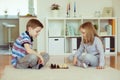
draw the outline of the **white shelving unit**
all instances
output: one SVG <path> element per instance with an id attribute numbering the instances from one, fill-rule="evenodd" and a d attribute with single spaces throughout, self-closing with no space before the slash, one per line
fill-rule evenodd
<path id="1" fill-rule="evenodd" d="M 80 41 L 81 37 L 79 30 L 79 26 L 83 23 L 89 21 L 93 23 L 93 25 L 97 26 L 97 31 L 100 36 L 103 40 L 105 49 L 105 52 L 106 56 L 115 56 L 115 62 L 117 62 L 117 19 L 114 17 L 101 17 L 97 18 L 46 18 L 46 51 L 51 55 L 68 55 L 75 52 L 79 46 L 80 45 Z M 57 39 L 61 39 L 65 41 L 57 42 L 60 43 L 56 45 L 55 43 L 57 43 L 55 40 Z M 61 47 L 63 51 L 58 51 L 61 49 L 57 49 Z M 51 38 L 54 41 L 52 42 L 51 43 Z M 106 45 L 108 46 L 110 47 L 106 47 Z M 110 27 L 107 26 L 109 25 Z M 106 40 L 107 39 L 109 40 Z M 108 43 L 105 43 L 106 42 Z"/>

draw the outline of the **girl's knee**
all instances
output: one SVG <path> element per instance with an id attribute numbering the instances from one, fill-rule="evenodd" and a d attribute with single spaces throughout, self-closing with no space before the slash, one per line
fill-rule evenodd
<path id="1" fill-rule="evenodd" d="M 89 64 L 94 67 L 98 65 L 98 58 L 95 56 L 91 54 L 87 54 L 84 59 L 84 62 L 88 64 Z"/>
<path id="2" fill-rule="evenodd" d="M 91 54 L 86 54 L 84 58 L 86 60 L 90 60 L 95 57 Z"/>

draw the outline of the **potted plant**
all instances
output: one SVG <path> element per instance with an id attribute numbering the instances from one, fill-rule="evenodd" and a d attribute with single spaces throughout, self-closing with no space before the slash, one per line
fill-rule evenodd
<path id="1" fill-rule="evenodd" d="M 51 5 L 51 10 L 59 10 L 60 9 L 60 5 L 54 3 L 54 4 Z"/>
<path id="2" fill-rule="evenodd" d="M 59 15 L 60 5 L 54 3 L 54 4 L 51 5 L 52 15 L 54 17 L 58 17 Z"/>

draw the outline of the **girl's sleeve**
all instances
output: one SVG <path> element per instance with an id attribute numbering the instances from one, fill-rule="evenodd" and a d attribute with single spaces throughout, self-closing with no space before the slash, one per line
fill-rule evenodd
<path id="1" fill-rule="evenodd" d="M 81 56 L 82 52 L 83 54 L 84 46 L 82 41 L 77 51 L 74 56 L 77 57 L 77 56 Z"/>
<path id="2" fill-rule="evenodd" d="M 104 66 L 105 64 L 105 59 L 104 55 L 105 57 L 103 46 L 102 42 L 98 37 L 96 41 L 97 48 L 99 55 L 99 66 Z"/>

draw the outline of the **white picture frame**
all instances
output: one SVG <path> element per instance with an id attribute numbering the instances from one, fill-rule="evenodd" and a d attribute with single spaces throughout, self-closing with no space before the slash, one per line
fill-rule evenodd
<path id="1" fill-rule="evenodd" d="M 102 17 L 112 17 L 113 15 L 113 8 L 111 7 L 105 7 L 103 8 Z"/>

